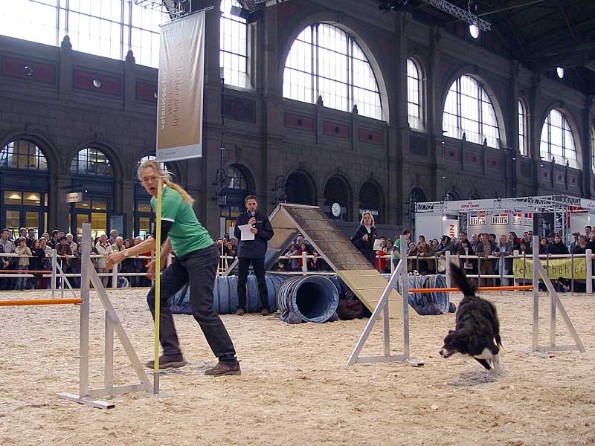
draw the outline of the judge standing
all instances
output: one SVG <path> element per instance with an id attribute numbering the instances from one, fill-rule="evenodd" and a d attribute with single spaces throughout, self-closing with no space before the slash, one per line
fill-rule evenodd
<path id="1" fill-rule="evenodd" d="M 238 304 L 236 315 L 243 316 L 246 310 L 246 289 L 249 266 L 252 265 L 257 280 L 259 296 L 261 305 L 261 313 L 264 317 L 270 313 L 268 302 L 268 291 L 265 278 L 265 256 L 267 249 L 267 243 L 274 235 L 273 229 L 268 219 L 258 208 L 258 201 L 254 195 L 248 195 L 245 199 L 246 212 L 242 213 L 237 217 L 234 235 L 238 240 L 238 282 L 237 286 Z M 240 226 L 250 225 L 249 231 L 250 235 L 242 231 Z"/>

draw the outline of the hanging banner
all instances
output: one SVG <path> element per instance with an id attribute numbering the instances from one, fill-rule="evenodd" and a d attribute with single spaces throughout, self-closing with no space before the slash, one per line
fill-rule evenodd
<path id="1" fill-rule="evenodd" d="M 586 261 L 585 257 L 579 257 L 575 258 L 565 258 L 549 259 L 549 262 L 544 259 L 539 260 L 546 270 L 549 278 L 554 279 L 562 278 L 567 279 L 586 279 Z M 532 272 L 533 262 L 531 258 L 521 259 L 513 259 L 513 273 L 516 279 L 532 278 Z"/>
<path id="2" fill-rule="evenodd" d="M 161 31 L 160 57 L 158 83 L 157 134 L 157 142 L 156 159 L 161 162 L 202 157 L 202 123 L 203 101 L 205 12 L 203 11 L 173 21 L 162 26 Z"/>

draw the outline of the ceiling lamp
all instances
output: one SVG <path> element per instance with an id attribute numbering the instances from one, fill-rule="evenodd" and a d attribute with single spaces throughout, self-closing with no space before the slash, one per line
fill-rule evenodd
<path id="1" fill-rule="evenodd" d="M 470 24 L 469 27 L 469 31 L 471 36 L 475 39 L 479 38 L 480 30 L 478 26 L 474 24 Z"/>

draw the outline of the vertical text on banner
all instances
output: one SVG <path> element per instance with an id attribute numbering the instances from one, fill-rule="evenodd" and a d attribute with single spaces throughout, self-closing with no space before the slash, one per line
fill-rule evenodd
<path id="1" fill-rule="evenodd" d="M 160 61 L 159 66 L 157 124 L 157 147 L 156 154 L 157 160 L 162 162 L 202 157 L 202 125 L 203 103 L 205 11 L 201 11 L 163 25 L 161 29 Z"/>

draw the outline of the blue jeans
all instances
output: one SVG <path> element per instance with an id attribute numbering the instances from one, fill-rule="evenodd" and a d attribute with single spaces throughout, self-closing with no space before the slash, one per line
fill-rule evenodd
<path id="1" fill-rule="evenodd" d="M 28 278 L 20 276 L 16 280 L 15 290 L 24 290 L 26 287 L 27 282 Z M 17 270 L 25 272 L 28 271 L 29 267 L 24 265 L 17 265 Z"/>
<path id="2" fill-rule="evenodd" d="M 219 257 L 217 247 L 213 246 L 195 251 L 175 260 L 166 270 L 161 273 L 160 318 L 160 331 L 159 336 L 164 356 L 180 356 L 181 352 L 173 318 L 167 303 L 168 299 L 188 283 L 190 290 L 190 301 L 194 317 L 198 322 L 209 345 L 215 356 L 222 362 L 236 362 L 236 353 L 230 337 L 218 314 L 213 309 L 214 298 L 213 289 Z M 153 317 L 155 317 L 155 289 L 153 285 L 147 296 L 147 301 Z"/>

